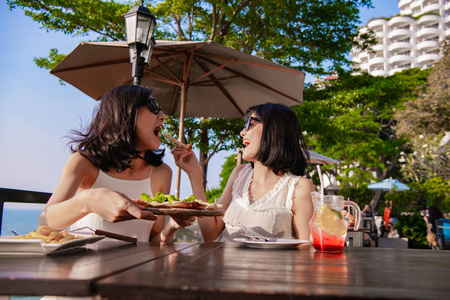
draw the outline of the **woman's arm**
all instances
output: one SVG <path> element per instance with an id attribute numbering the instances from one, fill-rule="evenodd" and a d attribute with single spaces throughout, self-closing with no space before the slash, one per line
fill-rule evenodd
<path id="1" fill-rule="evenodd" d="M 92 212 L 96 213 L 105 219 L 111 222 L 116 222 L 136 218 L 154 220 L 155 216 L 150 212 L 146 211 L 142 211 L 138 205 L 128 197 L 124 195 L 105 188 L 91 189 L 90 188 L 98 175 L 98 169 L 87 159 L 78 153 L 74 153 L 68 160 L 64 168 L 60 181 L 58 185 L 41 214 L 39 220 L 39 225 L 47 225 L 52 228 L 61 230 L 71 225 L 83 217 Z"/>
<path id="2" fill-rule="evenodd" d="M 310 235 L 309 222 L 313 214 L 314 209 L 311 197 L 311 192 L 315 191 L 315 188 L 311 181 L 307 179 L 302 177 L 300 178 L 295 190 L 294 195 L 292 211 L 294 215 L 293 222 L 295 234 L 297 239 L 306 240 L 310 240 Z"/>
<path id="3" fill-rule="evenodd" d="M 192 150 L 177 147 L 172 150 L 176 164 L 188 174 L 194 196 L 197 198 L 208 202 L 203 185 L 202 178 L 202 171 L 195 155 Z M 222 232 L 225 227 L 222 216 L 217 216 L 215 217 L 199 217 L 198 220 L 204 241 L 214 241 Z M 231 202 L 232 196 L 232 188 L 234 181 L 237 177 L 238 174 L 244 165 L 240 165 L 234 169 L 220 198 L 217 203 L 222 205 L 222 208 L 225 212 Z"/>

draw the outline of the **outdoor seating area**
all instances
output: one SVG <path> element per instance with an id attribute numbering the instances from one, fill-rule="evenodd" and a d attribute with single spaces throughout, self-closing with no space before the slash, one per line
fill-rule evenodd
<path id="1" fill-rule="evenodd" d="M 0 132 L 3 175 L 0 188 L 0 300 L 161 300 L 450 300 L 450 122 L 448 98 L 450 87 L 446 74 L 450 73 L 450 0 L 264 1 L 196 1 L 138 0 L 62 1 L 44 0 L 36 1 L 7 1 L 0 5 L 5 22 L 5 78 L 9 79 L 0 111 L 6 129 Z M 401 37 L 394 34 L 413 30 L 424 34 Z M 372 57 L 379 58 L 367 71 L 361 71 Z M 428 54 L 428 60 L 415 63 L 421 52 Z M 395 56 L 406 58 L 406 62 L 390 60 Z"/>

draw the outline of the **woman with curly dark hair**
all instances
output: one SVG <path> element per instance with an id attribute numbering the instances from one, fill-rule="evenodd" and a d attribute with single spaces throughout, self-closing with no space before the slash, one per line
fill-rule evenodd
<path id="1" fill-rule="evenodd" d="M 141 86 L 118 86 L 105 94 L 89 127 L 82 131 L 75 131 L 71 143 L 72 154 L 65 166 L 59 183 L 40 216 L 40 225 L 47 225 L 52 228 L 61 230 L 69 226 L 73 229 L 88 226 L 94 229 L 100 229 L 126 235 L 137 237 L 139 241 L 163 241 L 172 239 L 177 229 L 191 224 L 194 219 L 171 219 L 165 227 L 164 217 L 157 217 L 145 210 L 132 199 L 139 199 L 142 192 L 153 196 L 158 192 L 169 193 L 172 175 L 172 169 L 161 160 L 165 151 L 160 149 L 160 135 L 165 117 L 160 105 L 151 95 L 152 90 Z"/>
<path id="2" fill-rule="evenodd" d="M 243 150 L 243 159 L 251 163 L 237 166 L 231 174 L 223 193 L 217 202 L 223 205 L 226 214 L 222 217 L 208 218 L 199 218 L 199 223 L 204 239 L 210 241 L 217 239 L 223 231 L 223 241 L 230 241 L 244 234 L 268 236 L 275 236 L 279 238 L 295 238 L 305 240 L 310 240 L 309 222 L 313 213 L 313 206 L 310 193 L 315 190 L 314 185 L 304 177 L 308 158 L 308 154 L 297 117 L 290 107 L 278 104 L 269 103 L 248 108 L 244 116 L 245 128 L 240 132 L 245 146 Z M 201 179 L 201 170 L 195 156 L 191 150 L 176 147 L 173 151 L 177 165 L 187 173 L 190 179 L 194 195 L 201 200 L 206 198 Z"/>

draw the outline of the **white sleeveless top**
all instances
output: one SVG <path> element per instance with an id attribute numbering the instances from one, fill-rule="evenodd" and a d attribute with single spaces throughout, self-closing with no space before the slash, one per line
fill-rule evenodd
<path id="1" fill-rule="evenodd" d="M 241 238 L 241 233 L 253 235 L 257 234 L 268 237 L 275 236 L 279 238 L 295 238 L 293 226 L 293 215 L 292 210 L 293 200 L 293 195 L 296 185 L 301 177 L 286 172 L 283 177 L 279 179 L 273 189 L 271 190 L 259 200 L 253 201 L 249 196 L 249 190 L 250 184 L 253 179 L 253 168 L 249 164 L 242 169 L 233 185 L 232 194 L 232 200 L 225 213 L 223 220 L 225 224 L 222 240 L 226 242 L 233 241 L 234 238 Z"/>
<path id="2" fill-rule="evenodd" d="M 120 234 L 135 237 L 140 241 L 149 242 L 150 234 L 154 221 L 142 220 L 131 220 L 112 223 L 106 220 L 94 213 L 90 213 L 69 227 L 72 230 L 87 226 L 95 230 L 98 229 Z M 141 180 L 123 180 L 112 177 L 100 170 L 97 178 L 91 188 L 98 188 L 102 187 L 126 194 L 129 197 L 133 199 L 140 199 L 141 193 L 146 193 L 153 196 L 150 183 L 150 176 L 153 168 L 152 167 L 148 178 Z"/>

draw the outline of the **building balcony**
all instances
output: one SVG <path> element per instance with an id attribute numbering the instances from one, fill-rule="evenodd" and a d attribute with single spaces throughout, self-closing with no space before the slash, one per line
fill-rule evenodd
<path id="1" fill-rule="evenodd" d="M 417 37 L 422 38 L 424 38 L 436 36 L 440 36 L 441 35 L 441 31 L 439 28 L 435 28 L 427 27 L 425 28 L 423 28 L 418 31 L 417 32 Z"/>
<path id="2" fill-rule="evenodd" d="M 448 2 L 444 4 L 444 10 L 446 10 L 446 12 L 449 8 L 450 10 L 450 1 L 446 1 Z"/>
<path id="3" fill-rule="evenodd" d="M 383 43 L 385 38 L 386 34 L 385 32 L 376 32 L 375 37 L 376 35 L 377 42 L 382 43 Z"/>
<path id="4" fill-rule="evenodd" d="M 417 22 L 418 25 L 423 26 L 437 24 L 441 21 L 442 17 L 438 15 L 425 15 L 421 17 Z"/>
<path id="5" fill-rule="evenodd" d="M 375 65 L 380 65 L 381 63 L 381 65 L 388 62 L 388 61 L 385 57 L 381 56 L 377 57 L 375 57 L 371 59 L 370 59 L 368 63 L 369 67 L 373 67 Z"/>
<path id="6" fill-rule="evenodd" d="M 390 32 L 389 33 L 388 37 L 390 38 L 388 39 L 403 39 L 411 36 L 412 34 L 413 33 L 409 30 L 405 29 L 395 29 Z"/>
<path id="7" fill-rule="evenodd" d="M 359 67 L 361 70 L 361 71 L 365 72 L 363 71 L 368 71 L 369 69 L 369 65 L 367 63 L 363 63 L 359 65 Z"/>
<path id="8" fill-rule="evenodd" d="M 414 10 L 415 8 L 416 10 L 421 8 L 422 1 L 412 1 L 410 5 L 410 9 Z"/>
<path id="9" fill-rule="evenodd" d="M 385 70 L 373 70 L 375 71 L 371 71 L 370 74 L 373 76 L 387 76 L 388 74 L 389 73 Z"/>
<path id="10" fill-rule="evenodd" d="M 417 62 L 421 64 L 424 63 L 430 63 L 435 62 L 440 59 L 440 56 L 441 55 L 432 53 L 433 54 L 424 54 L 417 57 Z"/>
<path id="11" fill-rule="evenodd" d="M 367 25 L 368 28 L 373 30 L 376 31 L 383 31 L 384 25 L 388 22 L 384 19 L 374 19 L 370 21 L 369 21 Z"/>
<path id="12" fill-rule="evenodd" d="M 425 14 L 426 13 L 436 12 L 437 13 L 443 9 L 443 6 L 441 4 L 437 3 L 433 4 L 431 4 L 423 7 L 421 13 Z"/>
<path id="13" fill-rule="evenodd" d="M 389 20 L 389 27 L 392 29 L 394 29 L 394 27 L 401 27 L 413 24 L 414 23 L 414 19 L 410 17 L 406 16 L 395 16 Z"/>
<path id="14" fill-rule="evenodd" d="M 351 58 L 353 59 L 351 60 L 353 64 L 358 64 L 358 66 L 361 62 L 361 60 L 359 56 L 355 56 Z"/>
<path id="15" fill-rule="evenodd" d="M 370 54 L 369 52 L 361 52 L 359 56 L 361 59 L 366 58 L 367 58 L 371 55 Z"/>
<path id="16" fill-rule="evenodd" d="M 394 51 L 399 52 L 410 50 L 414 47 L 413 46 L 411 43 L 405 42 L 394 42 L 389 46 L 389 50 L 390 52 Z"/>
<path id="17" fill-rule="evenodd" d="M 424 41 L 417 44 L 417 49 L 420 50 L 431 50 L 439 48 L 439 42 L 437 41 Z"/>
<path id="18" fill-rule="evenodd" d="M 399 0 L 398 5 L 398 6 L 401 10 L 408 9 L 410 5 L 413 0 Z"/>
<path id="19" fill-rule="evenodd" d="M 413 61 L 413 58 L 409 55 L 396 55 L 389 58 L 389 64 L 393 65 L 394 64 L 401 65 L 409 63 Z"/>
<path id="20" fill-rule="evenodd" d="M 382 44 L 376 44 L 378 45 L 374 45 L 372 49 L 376 52 L 383 52 L 387 47 L 386 45 Z"/>

